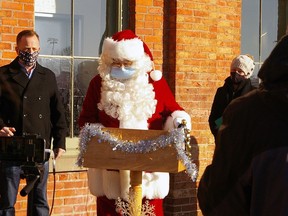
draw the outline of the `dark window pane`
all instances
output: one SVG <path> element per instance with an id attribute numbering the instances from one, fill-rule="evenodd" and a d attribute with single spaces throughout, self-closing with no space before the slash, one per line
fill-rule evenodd
<path id="1" fill-rule="evenodd" d="M 81 111 L 83 102 L 90 82 L 93 77 L 97 74 L 98 61 L 96 60 L 79 59 L 75 59 L 74 65 L 75 67 L 74 73 L 75 71 L 74 81 L 75 79 L 74 86 L 74 102 L 73 100 L 74 108 L 73 112 L 74 124 L 74 135 L 79 135 L 78 119 Z"/>
<path id="2" fill-rule="evenodd" d="M 265 0 L 265 1 L 262 0 L 262 48 L 261 52 L 262 52 L 261 60 L 264 61 L 269 55 L 272 50 L 275 46 L 277 41 L 278 23 L 278 17 L 279 19 L 278 12 L 278 1 L 269 1 Z"/>
<path id="3" fill-rule="evenodd" d="M 254 56 L 254 60 L 261 63 L 266 59 L 274 47 L 277 40 L 278 22 L 279 15 L 278 8 L 278 1 L 262 0 L 253 1 L 249 0 L 243 0 L 242 3 L 241 40 L 241 53 L 248 53 Z M 262 13 L 260 18 L 260 12 Z M 261 28 L 261 34 L 260 31 L 260 26 Z"/>
<path id="4" fill-rule="evenodd" d="M 254 58 L 256 65 L 253 75 L 251 78 L 253 84 L 256 85 L 259 83 L 259 79 L 257 78 L 258 72 L 263 62 L 267 58 L 274 47 L 275 47 L 279 32 L 279 27 L 282 28 L 280 23 L 286 23 L 286 17 L 280 14 L 282 14 L 278 5 L 279 1 L 261 0 L 252 1 L 250 0 L 242 0 L 241 40 L 241 54 L 247 54 L 245 53 L 251 54 Z M 288 0 L 280 0 L 285 2 Z"/>
<path id="5" fill-rule="evenodd" d="M 259 1 L 244 0 L 242 1 L 241 32 L 241 52 L 245 54 L 247 53 L 251 54 L 254 58 L 254 60 L 258 62 L 259 60 Z"/>
<path id="6" fill-rule="evenodd" d="M 38 62 L 43 66 L 48 68 L 54 72 L 55 73 L 59 91 L 62 98 L 62 101 L 64 105 L 67 125 L 70 129 L 71 110 L 70 106 L 71 96 L 71 90 L 70 92 L 71 87 L 70 82 L 71 84 L 71 60 L 69 59 L 64 59 L 50 58 L 38 57 Z"/>

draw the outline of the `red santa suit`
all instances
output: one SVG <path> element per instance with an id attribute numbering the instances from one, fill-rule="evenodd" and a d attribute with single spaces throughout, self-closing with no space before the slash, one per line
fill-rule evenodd
<path id="1" fill-rule="evenodd" d="M 146 130 L 151 129 L 158 130 L 165 129 L 167 130 L 177 126 L 184 118 L 187 122 L 188 128 L 191 128 L 191 121 L 189 116 L 175 100 L 173 95 L 160 71 L 153 71 L 153 58 L 151 53 L 145 43 L 130 30 L 126 30 L 116 33 L 112 38 L 106 38 L 103 44 L 98 75 L 91 80 L 83 105 L 79 120 L 80 127 L 82 127 L 87 123 L 100 123 L 106 127 L 115 127 Z M 88 169 L 88 182 L 91 193 L 97 196 L 97 214 L 103 216 L 114 215 L 118 215 L 115 210 L 115 200 L 119 197 L 125 200 L 127 198 L 130 185 L 130 175 L 129 171 Z M 142 179 L 142 191 L 143 199 L 148 200 L 150 204 L 155 206 L 155 215 L 160 216 L 164 215 L 162 206 L 163 198 L 169 193 L 169 173 L 152 172 L 143 172 Z M 116 79 L 111 76 L 111 64 L 115 59 L 122 61 L 130 60 L 134 72 L 129 79 Z"/>

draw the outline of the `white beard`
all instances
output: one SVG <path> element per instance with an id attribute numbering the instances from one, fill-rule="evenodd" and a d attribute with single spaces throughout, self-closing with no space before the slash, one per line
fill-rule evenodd
<path id="1" fill-rule="evenodd" d="M 110 78 L 110 75 L 106 72 L 106 76 L 102 76 L 101 99 L 99 104 L 98 102 L 98 108 L 105 111 L 105 113 L 113 117 L 118 119 L 120 123 L 120 128 L 137 129 L 148 129 L 148 125 L 147 120 L 152 116 L 155 111 L 157 102 L 155 99 L 155 93 L 152 84 L 149 84 L 149 77 L 146 68 L 145 67 L 143 72 L 143 69 L 138 69 L 136 72 L 136 76 L 128 80 L 122 81 L 114 80 Z M 111 68 L 105 68 L 109 70 Z"/>

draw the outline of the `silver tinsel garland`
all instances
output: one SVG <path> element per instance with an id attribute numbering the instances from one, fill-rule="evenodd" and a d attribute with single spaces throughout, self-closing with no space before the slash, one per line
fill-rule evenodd
<path id="1" fill-rule="evenodd" d="M 167 135 L 162 135 L 157 138 L 153 140 L 142 140 L 135 142 L 125 140 L 121 140 L 116 137 L 111 136 L 111 134 L 102 130 L 103 125 L 97 123 L 93 124 L 86 124 L 82 129 L 80 134 L 79 151 L 80 151 L 77 160 L 77 164 L 80 168 L 83 166 L 84 154 L 87 148 L 87 143 L 90 141 L 91 137 L 97 136 L 99 138 L 98 143 L 102 142 L 102 141 L 110 143 L 111 147 L 114 151 L 120 151 L 128 153 L 140 153 L 144 154 L 150 152 L 155 151 L 160 148 L 163 148 L 173 143 L 176 150 L 178 154 L 178 159 L 182 162 L 186 169 L 186 171 L 190 178 L 195 182 L 198 176 L 198 172 L 196 164 L 192 162 L 183 148 L 183 143 L 185 138 L 185 134 L 183 128 L 176 129 L 170 130 Z"/>

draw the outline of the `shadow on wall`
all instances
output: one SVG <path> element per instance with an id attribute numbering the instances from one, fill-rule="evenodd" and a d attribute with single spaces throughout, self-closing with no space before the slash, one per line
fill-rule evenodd
<path id="1" fill-rule="evenodd" d="M 196 182 L 192 181 L 189 175 L 187 175 L 186 171 L 182 171 L 182 172 L 174 174 L 170 174 L 170 188 L 168 196 L 164 200 L 165 216 L 172 216 L 176 215 L 187 216 L 197 216 L 197 192 L 196 187 L 197 189 Z M 191 146 L 191 152 L 193 161 L 199 169 L 199 150 L 197 141 L 195 137 L 191 136 L 190 144 Z"/>
<path id="2" fill-rule="evenodd" d="M 170 174 L 170 188 L 168 196 L 165 198 L 164 202 L 165 216 L 173 216 L 177 215 L 186 216 L 190 216 L 197 215 L 197 186 L 195 181 L 194 183 L 184 171 L 176 174 Z M 164 1 L 163 37 L 163 74 L 167 81 L 170 88 L 173 93 L 175 93 L 176 65 L 176 56 L 176 44 L 177 8 L 177 0 L 171 0 L 169 1 Z M 195 137 L 191 136 L 191 141 L 190 139 L 191 147 L 192 159 L 196 164 L 199 169 L 199 149 L 197 141 Z"/>

